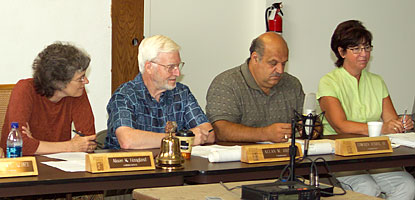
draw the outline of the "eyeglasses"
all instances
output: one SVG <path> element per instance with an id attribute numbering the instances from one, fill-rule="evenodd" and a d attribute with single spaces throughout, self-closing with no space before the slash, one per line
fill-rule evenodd
<path id="1" fill-rule="evenodd" d="M 178 63 L 180 64 L 173 64 L 165 65 L 152 61 L 149 62 L 162 66 L 170 73 L 172 73 L 174 69 L 178 69 L 180 71 L 183 67 L 185 63 L 183 62 Z"/>
<path id="2" fill-rule="evenodd" d="M 363 47 L 350 47 L 346 49 L 350 49 L 351 50 L 353 54 L 360 54 L 362 51 L 363 50 L 366 52 L 371 52 L 373 50 L 373 46 L 371 45 L 367 45 Z"/>
<path id="3" fill-rule="evenodd" d="M 75 80 L 71 80 L 73 81 L 80 82 L 82 83 L 86 81 L 86 76 L 84 75 L 79 78 Z"/>

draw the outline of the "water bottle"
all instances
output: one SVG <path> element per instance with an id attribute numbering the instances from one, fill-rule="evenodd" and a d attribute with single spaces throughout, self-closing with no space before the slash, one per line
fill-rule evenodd
<path id="1" fill-rule="evenodd" d="M 22 157 L 22 144 L 23 146 L 22 136 L 18 129 L 18 122 L 12 122 L 11 125 L 11 130 L 8 136 L 7 141 L 7 157 L 10 158 Z"/>

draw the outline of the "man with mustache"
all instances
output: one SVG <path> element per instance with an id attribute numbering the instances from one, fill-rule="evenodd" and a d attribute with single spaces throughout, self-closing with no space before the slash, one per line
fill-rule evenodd
<path id="1" fill-rule="evenodd" d="M 228 70 L 220 74 L 214 79 L 209 88 L 207 95 L 207 104 L 206 109 L 207 115 L 214 128 L 216 133 L 217 141 L 248 142 L 261 142 L 265 141 L 278 142 L 286 142 L 291 134 L 291 120 L 294 116 L 293 110 L 302 111 L 304 98 L 304 94 L 301 83 L 298 79 L 283 71 L 288 60 L 288 48 L 284 39 L 278 34 L 274 32 L 267 32 L 252 41 L 250 49 L 250 56 L 245 63 L 237 67 Z"/>
<path id="2" fill-rule="evenodd" d="M 181 73 L 180 71 L 184 64 L 181 60 L 179 51 L 180 47 L 172 40 L 165 36 L 157 35 L 145 39 L 141 42 L 139 48 L 138 61 L 140 73 L 133 80 L 123 84 L 115 91 L 107 106 L 107 110 L 109 117 L 107 124 L 108 126 L 108 135 L 106 139 L 106 147 L 113 149 L 136 149 L 159 148 L 161 143 L 162 138 L 166 136 L 165 131 L 165 126 L 168 121 L 175 121 L 177 124 L 177 130 L 186 129 L 190 129 L 195 135 L 194 145 L 209 143 L 213 143 L 215 139 L 214 132 L 211 132 L 212 128 L 206 116 L 187 86 L 176 82 Z"/>

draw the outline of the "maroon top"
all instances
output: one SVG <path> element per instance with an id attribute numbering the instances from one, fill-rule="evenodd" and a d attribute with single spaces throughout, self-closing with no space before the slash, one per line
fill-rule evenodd
<path id="1" fill-rule="evenodd" d="M 77 130 L 87 135 L 95 134 L 94 117 L 92 111 L 85 89 L 81 97 L 65 97 L 56 103 L 52 102 L 47 98 L 36 93 L 34 86 L 34 80 L 32 78 L 19 81 L 13 89 L 6 114 L 1 137 L 1 146 L 6 152 L 6 142 L 8 134 L 11 128 L 10 126 L 11 122 L 19 122 L 19 131 L 22 131 L 22 126 L 26 126 L 26 121 L 29 125 L 34 140 L 22 133 L 23 141 L 23 155 L 33 155 L 36 151 L 39 145 L 39 141 L 59 142 L 66 141 L 71 139 L 71 124 L 73 122 Z"/>

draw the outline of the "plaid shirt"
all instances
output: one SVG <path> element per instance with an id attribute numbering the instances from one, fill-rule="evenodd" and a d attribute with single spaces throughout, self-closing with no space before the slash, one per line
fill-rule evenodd
<path id="1" fill-rule="evenodd" d="M 164 128 L 167 121 L 176 121 L 178 126 L 177 130 L 193 128 L 209 121 L 188 87 L 180 83 L 176 83 L 176 87 L 172 90 L 168 90 L 162 93 L 158 102 L 151 96 L 143 81 L 141 72 L 133 80 L 123 84 L 113 94 L 107 106 L 107 110 L 109 117 L 107 122 L 108 130 L 108 135 L 106 139 L 106 147 L 112 149 L 120 149 L 119 143 L 115 134 L 115 130 L 121 126 L 125 126 L 141 130 L 161 133 L 165 133 Z"/>

